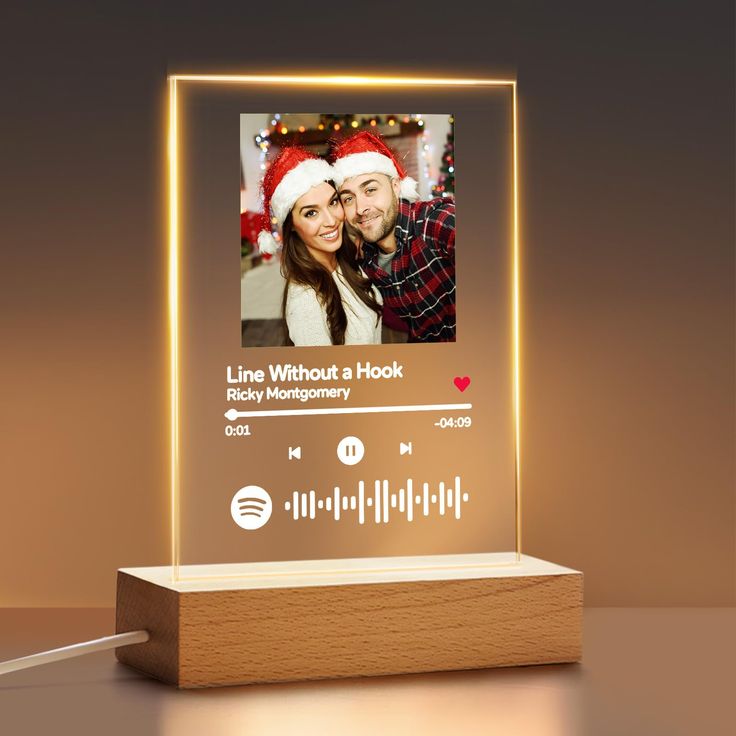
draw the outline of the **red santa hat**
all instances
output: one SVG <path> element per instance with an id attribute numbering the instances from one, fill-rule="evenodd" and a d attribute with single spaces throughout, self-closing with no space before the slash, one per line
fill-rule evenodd
<path id="1" fill-rule="evenodd" d="M 347 178 L 370 173 L 381 173 L 400 180 L 400 197 L 412 201 L 418 201 L 417 182 L 409 176 L 393 152 L 383 141 L 380 137 L 367 131 L 361 131 L 342 141 L 335 149 L 333 155 L 333 167 L 335 184 L 339 187 Z"/>
<path id="2" fill-rule="evenodd" d="M 298 146 L 291 146 L 283 149 L 265 173 L 262 184 L 264 203 L 263 228 L 258 236 L 258 244 L 260 252 L 274 255 L 279 246 L 271 231 L 272 215 L 280 227 L 298 199 L 313 187 L 334 179 L 334 172 L 328 162 L 305 149 Z"/>

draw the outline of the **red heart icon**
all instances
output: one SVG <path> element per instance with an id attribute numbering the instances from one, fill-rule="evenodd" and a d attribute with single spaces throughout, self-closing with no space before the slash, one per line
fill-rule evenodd
<path id="1" fill-rule="evenodd" d="M 458 388 L 460 392 L 464 392 L 469 385 L 472 380 L 467 376 L 462 377 L 454 377 L 454 385 Z"/>

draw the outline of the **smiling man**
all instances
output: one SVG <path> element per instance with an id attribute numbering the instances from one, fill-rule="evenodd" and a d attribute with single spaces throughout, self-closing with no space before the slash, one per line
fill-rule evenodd
<path id="1" fill-rule="evenodd" d="M 335 150 L 333 157 L 335 179 L 349 229 L 359 235 L 362 268 L 382 294 L 384 303 L 407 323 L 410 342 L 446 342 L 455 340 L 456 325 L 455 304 L 455 205 L 452 199 L 439 198 L 419 202 L 415 181 L 409 177 L 393 153 L 378 136 L 367 132 L 360 132 L 343 141 Z"/>

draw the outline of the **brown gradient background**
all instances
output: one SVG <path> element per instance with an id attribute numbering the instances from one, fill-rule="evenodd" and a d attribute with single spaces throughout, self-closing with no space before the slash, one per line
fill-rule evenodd
<path id="1" fill-rule="evenodd" d="M 165 75 L 172 71 L 361 72 L 518 77 L 521 94 L 524 317 L 523 514 L 524 551 L 585 571 L 587 605 L 731 605 L 735 604 L 734 430 L 733 10 L 730 2 L 590 5 L 506 2 L 471 11 L 471 3 L 371 6 L 378 39 L 381 13 L 389 12 L 403 39 L 392 48 L 368 43 L 365 22 L 356 28 L 354 8 L 314 7 L 285 0 L 277 10 L 284 26 L 275 34 L 247 3 L 221 3 L 207 13 L 182 2 L 100 6 L 92 2 L 5 4 L 0 12 L 2 239 L 0 334 L 2 343 L 0 570 L 0 606 L 104 606 L 113 604 L 115 567 L 167 563 L 169 550 L 163 240 Z"/>
<path id="2" fill-rule="evenodd" d="M 181 558 L 182 564 L 516 551 L 513 421 L 512 294 L 513 273 L 512 142 L 513 107 L 511 87 L 383 90 L 283 86 L 276 91 L 256 85 L 178 83 L 177 96 L 184 132 L 180 140 L 180 161 L 186 182 L 182 189 L 182 307 Z M 403 109 L 433 113 L 451 110 L 455 117 L 457 187 L 457 339 L 454 343 L 296 348 L 242 348 L 240 337 L 240 271 L 238 247 L 239 115 L 245 110 L 352 110 L 360 108 Z M 411 523 L 397 510 L 391 510 L 388 524 L 374 522 L 375 507 L 366 509 L 366 524 L 357 524 L 357 512 L 344 512 L 339 522 L 330 513 L 317 511 L 316 519 L 295 521 L 282 505 L 296 490 L 329 497 L 337 485 L 344 495 L 356 495 L 359 480 L 365 480 L 367 496 L 373 497 L 374 481 L 386 479 L 393 494 L 411 477 L 417 495 L 426 481 L 433 495 L 441 482 L 452 488 L 456 474 L 470 497 L 459 518 L 432 508 L 428 519 L 417 513 Z M 264 381 L 239 387 L 350 387 L 349 400 L 226 402 L 226 365 L 260 369 L 269 377 L 269 365 L 287 364 L 355 369 L 358 363 L 390 367 L 395 360 L 403 367 L 404 379 L 310 382 Z M 471 402 L 471 411 L 341 416 L 254 418 L 231 422 L 222 417 L 227 409 L 264 410 Z M 261 530 L 245 533 L 231 521 L 230 500 L 238 489 L 250 483 L 266 488 L 273 500 L 273 517 Z M 365 458 L 355 467 L 342 466 L 334 451 L 342 436 L 358 435 L 365 443 Z M 432 426 L 441 416 L 472 417 L 471 428 L 443 429 Z M 251 437 L 225 437 L 224 427 L 238 423 L 250 425 Z M 456 375 L 472 377 L 471 385 L 461 395 L 451 381 Z M 288 446 L 302 446 L 302 461 L 288 461 Z M 413 442 L 412 456 L 399 456 L 400 441 Z"/>

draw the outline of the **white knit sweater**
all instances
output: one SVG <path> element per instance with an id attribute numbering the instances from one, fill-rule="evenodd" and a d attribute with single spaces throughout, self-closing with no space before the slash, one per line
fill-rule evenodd
<path id="1" fill-rule="evenodd" d="M 311 287 L 290 283 L 288 289 L 285 314 L 289 335 L 295 346 L 332 345 L 327 319 L 326 310 L 319 300 L 315 290 Z M 357 297 L 343 276 L 339 266 L 332 274 L 338 288 L 347 317 L 347 325 L 345 333 L 345 344 L 381 344 L 381 320 L 376 313 Z M 382 298 L 374 285 L 373 292 L 378 303 L 382 304 Z"/>

